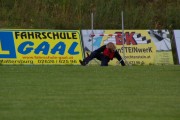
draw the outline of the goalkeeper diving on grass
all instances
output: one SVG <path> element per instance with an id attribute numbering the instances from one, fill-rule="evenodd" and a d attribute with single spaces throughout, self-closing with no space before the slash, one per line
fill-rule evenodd
<path id="1" fill-rule="evenodd" d="M 125 66 L 125 62 L 123 60 L 121 56 L 116 49 L 116 46 L 111 42 L 110 42 L 106 45 L 104 45 L 99 48 L 98 49 L 94 51 L 84 59 L 83 60 L 79 60 L 79 61 L 82 66 L 86 66 L 92 59 L 96 58 L 101 61 L 101 66 L 108 66 L 109 61 L 112 60 L 114 59 L 112 58 L 117 58 L 117 59 L 122 66 Z"/>

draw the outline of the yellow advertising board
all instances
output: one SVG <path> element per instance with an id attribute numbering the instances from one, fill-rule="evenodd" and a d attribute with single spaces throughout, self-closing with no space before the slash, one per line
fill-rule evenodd
<path id="1" fill-rule="evenodd" d="M 93 41 L 89 41 L 92 37 L 90 34 L 92 34 L 92 30 L 82 30 L 82 33 L 85 51 L 86 52 L 95 50 L 101 46 L 106 44 L 110 42 L 114 43 L 116 46 L 117 50 L 124 59 L 125 60 L 130 64 L 135 65 L 141 65 L 162 64 L 174 64 L 173 61 L 172 51 L 171 46 L 171 42 L 169 36 L 169 31 L 165 30 L 160 30 L 162 31 L 156 30 L 124 30 L 124 42 L 122 39 L 122 30 L 94 30 L 93 32 Z M 117 61 L 116 59 L 115 59 L 110 62 L 111 65 L 116 65 Z"/>
<path id="2" fill-rule="evenodd" d="M 79 64 L 79 60 L 83 58 L 83 50 L 80 32 L 79 30 L 5 30 L 1 30 L 0 33 L 0 64 L 52 64 L 71 65 L 71 64 L 75 65 Z"/>

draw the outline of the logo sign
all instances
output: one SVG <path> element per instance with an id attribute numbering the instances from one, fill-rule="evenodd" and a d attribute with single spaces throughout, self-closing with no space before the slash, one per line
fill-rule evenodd
<path id="1" fill-rule="evenodd" d="M 97 49 L 101 46 L 106 44 L 110 42 L 114 43 L 116 46 L 117 50 L 120 54 L 129 64 L 137 65 L 162 64 L 173 64 L 173 59 L 172 55 L 171 42 L 169 37 L 170 35 L 169 31 L 165 30 L 157 31 L 159 30 L 124 30 L 124 37 L 121 30 L 94 30 L 92 35 L 92 30 L 82 30 L 83 41 L 84 43 L 84 48 L 85 52 L 92 51 L 96 50 Z M 114 60 L 109 63 L 113 65 L 118 61 L 114 59 Z"/>
<path id="2" fill-rule="evenodd" d="M 63 30 L 7 30 L 5 31 L 0 31 L 0 64 L 76 64 L 74 65 L 79 64 L 78 60 L 83 58 L 83 53 L 81 40 L 80 31 L 76 30 L 69 31 Z"/>

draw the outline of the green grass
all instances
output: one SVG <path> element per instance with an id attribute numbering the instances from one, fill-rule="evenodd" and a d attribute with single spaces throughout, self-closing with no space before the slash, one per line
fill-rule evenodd
<path id="1" fill-rule="evenodd" d="M 180 66 L 135 66 L 117 67 L 113 66 L 105 67 L 90 66 L 86 67 L 78 66 L 0 66 L 0 120 L 180 120 Z"/>

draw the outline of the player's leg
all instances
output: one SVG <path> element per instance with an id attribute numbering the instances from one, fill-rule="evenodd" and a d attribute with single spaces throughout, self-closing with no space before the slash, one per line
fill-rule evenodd
<path id="1" fill-rule="evenodd" d="M 108 66 L 108 62 L 111 60 L 107 57 L 103 56 L 101 60 L 101 66 Z"/>
<path id="2" fill-rule="evenodd" d="M 92 59 L 97 58 L 99 58 L 99 53 L 95 51 L 93 51 L 93 52 L 82 61 L 83 60 L 79 60 L 80 64 L 84 66 L 89 63 Z"/>

